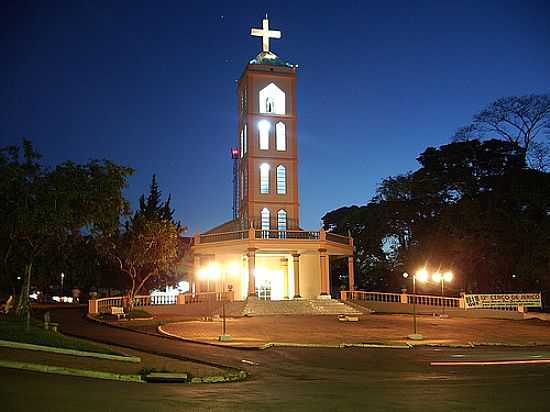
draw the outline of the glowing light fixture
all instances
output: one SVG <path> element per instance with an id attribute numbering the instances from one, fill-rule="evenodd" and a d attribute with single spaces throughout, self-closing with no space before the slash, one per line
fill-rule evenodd
<path id="1" fill-rule="evenodd" d="M 441 282 L 442 278 L 443 278 L 441 273 L 438 271 L 434 273 L 433 272 L 432 279 L 433 281 L 438 283 Z"/>
<path id="2" fill-rule="evenodd" d="M 421 269 L 417 271 L 415 276 L 419 281 L 424 282 L 428 281 L 429 277 L 428 271 L 424 268 Z"/>

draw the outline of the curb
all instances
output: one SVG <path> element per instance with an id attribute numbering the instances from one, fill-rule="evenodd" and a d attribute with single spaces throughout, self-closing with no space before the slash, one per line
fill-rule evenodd
<path id="1" fill-rule="evenodd" d="M 267 349 L 271 347 L 288 347 L 309 348 L 335 348 L 339 349 L 344 347 L 345 344 L 310 344 L 298 343 L 276 342 L 270 342 L 266 343 L 262 349 Z"/>
<path id="2" fill-rule="evenodd" d="M 550 364 L 550 359 L 533 359 L 529 360 L 514 360 L 492 361 L 436 361 L 430 362 L 430 366 L 490 366 L 513 365 L 520 365 L 543 364 Z"/>
<path id="3" fill-rule="evenodd" d="M 116 344 L 99 339 L 81 338 L 109 345 L 113 345 L 159 356 L 198 363 L 210 366 L 232 370 L 238 370 L 237 368 L 189 357 L 171 354 L 160 351 L 137 349 L 131 346 L 118 343 Z M 90 321 L 100 323 L 105 326 L 123 330 L 128 332 L 150 336 L 163 339 L 179 340 L 191 343 L 196 343 L 201 344 L 200 342 L 192 341 L 186 341 L 178 337 L 162 334 L 157 334 L 145 331 L 137 330 L 110 323 L 102 320 L 96 319 L 87 314 L 86 316 Z M 80 336 L 68 333 L 63 333 L 69 336 L 79 337 Z M 231 349 L 233 347 L 225 347 Z"/>
<path id="4" fill-rule="evenodd" d="M 402 349 L 413 349 L 412 345 L 405 344 L 401 345 L 382 344 L 374 343 L 358 343 L 322 344 L 293 343 L 291 342 L 268 342 L 264 344 L 252 347 L 235 346 L 213 342 L 199 341 L 173 334 L 164 330 L 160 324 L 157 328 L 159 332 L 171 338 L 187 342 L 218 347 L 229 348 L 243 350 L 265 350 L 274 347 L 286 347 L 309 348 L 325 348 L 340 349 L 353 347 L 364 348 L 379 348 Z"/>
<path id="5" fill-rule="evenodd" d="M 256 346 L 238 346 L 225 344 L 214 342 L 201 341 L 183 337 L 178 335 L 173 334 L 164 330 L 160 324 L 157 328 L 157 331 L 162 334 L 166 338 L 197 344 L 217 347 L 233 349 L 244 350 L 263 350 L 269 348 L 270 343 Z M 159 336 L 158 334 L 153 336 Z"/>
<path id="6" fill-rule="evenodd" d="M 159 325 L 156 330 L 168 337 L 186 342 L 204 345 L 242 350 L 265 350 L 274 347 L 320 348 L 331 348 L 335 349 L 352 348 L 373 348 L 396 349 L 410 349 L 426 347 L 443 348 L 471 348 L 488 346 L 509 347 L 541 347 L 549 345 L 539 345 L 535 343 L 523 344 L 490 343 L 480 342 L 456 343 L 456 344 L 412 342 L 407 342 L 403 344 L 360 343 L 321 344 L 291 343 L 293 342 L 268 342 L 264 344 L 256 346 L 242 346 L 230 345 L 214 342 L 201 341 L 176 335 L 166 331 Z"/>
<path id="7" fill-rule="evenodd" d="M 410 348 L 421 347 L 427 347 L 448 348 L 475 348 L 473 347 L 477 346 L 470 342 L 466 344 L 451 344 L 433 343 L 411 342 L 407 342 L 407 344 Z"/>
<path id="8" fill-rule="evenodd" d="M 4 347 L 8 348 L 17 349 L 40 351 L 61 354 L 74 356 L 87 357 L 102 359 L 112 360 L 135 363 L 140 363 L 141 359 L 139 357 L 118 355 L 103 354 L 101 353 L 76 350 L 49 346 L 37 345 L 19 342 L 0 340 L 0 347 Z"/>
<path id="9" fill-rule="evenodd" d="M 125 374 L 121 374 L 83 369 L 69 368 L 39 364 L 21 362 L 0 360 L 0 367 L 7 368 L 39 372 L 55 374 L 74 376 L 91 378 L 109 380 L 128 382 L 143 383 L 141 375 Z"/>
<path id="10" fill-rule="evenodd" d="M 379 348 L 400 349 L 410 349 L 414 348 L 411 345 L 407 344 L 400 345 L 384 344 L 367 343 L 351 344 L 345 344 L 344 342 L 343 347 L 348 347 L 369 348 Z"/>
<path id="11" fill-rule="evenodd" d="M 524 344 L 505 343 L 495 342 L 470 342 L 473 348 L 474 347 L 481 347 L 485 346 L 492 347 L 490 346 L 505 347 L 534 347 L 549 346 L 547 345 L 541 345 L 536 343 L 536 342 Z"/>

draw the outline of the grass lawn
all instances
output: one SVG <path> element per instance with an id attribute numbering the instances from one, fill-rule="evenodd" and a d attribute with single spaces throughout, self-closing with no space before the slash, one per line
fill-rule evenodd
<path id="1" fill-rule="evenodd" d="M 108 354 L 119 354 L 107 346 L 63 335 L 59 333 L 47 330 L 43 328 L 41 323 L 31 320 L 31 325 L 28 331 L 25 328 L 25 322 L 18 319 L 12 316 L 0 316 L 0 340 L 14 341 L 46 346 L 58 347 L 62 348 L 101 353 Z"/>

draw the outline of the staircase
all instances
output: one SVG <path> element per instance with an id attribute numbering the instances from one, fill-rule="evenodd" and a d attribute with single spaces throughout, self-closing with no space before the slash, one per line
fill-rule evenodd
<path id="1" fill-rule="evenodd" d="M 253 299 L 243 302 L 234 302 L 242 304 L 230 308 L 227 314 L 234 316 L 256 316 L 279 315 L 360 315 L 365 313 L 361 311 L 337 300 L 327 299 L 314 299 L 292 300 L 270 301 Z"/>

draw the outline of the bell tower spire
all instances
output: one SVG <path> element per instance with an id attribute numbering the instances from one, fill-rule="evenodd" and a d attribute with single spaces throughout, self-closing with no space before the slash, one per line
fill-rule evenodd
<path id="1" fill-rule="evenodd" d="M 283 61 L 269 50 L 269 38 L 281 38 L 280 31 L 270 30 L 267 14 L 262 29 L 251 29 L 251 35 L 262 37 L 263 51 L 247 65 L 237 85 L 239 108 L 237 141 L 240 148 L 239 174 L 240 178 L 240 205 L 239 210 L 241 225 L 250 226 L 251 222 L 256 229 L 283 231 L 299 228 L 298 172 L 295 92 L 296 86 L 296 67 Z"/>

